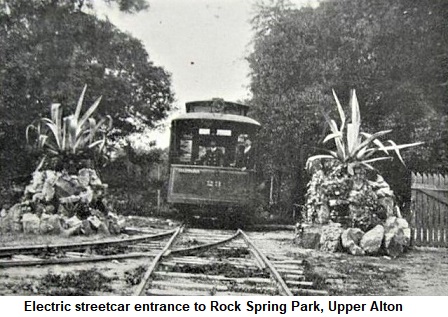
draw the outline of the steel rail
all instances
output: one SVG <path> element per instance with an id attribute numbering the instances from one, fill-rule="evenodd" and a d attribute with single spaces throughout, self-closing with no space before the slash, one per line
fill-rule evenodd
<path id="1" fill-rule="evenodd" d="M 0 261 L 0 268 L 19 267 L 39 266 L 46 265 L 69 264 L 95 262 L 115 260 L 126 259 L 140 258 L 147 257 L 151 257 L 152 255 L 145 253 L 130 253 L 126 254 L 120 254 L 104 256 L 94 256 L 75 258 L 66 258 L 48 259 L 16 260 Z"/>
<path id="2" fill-rule="evenodd" d="M 183 231 L 184 227 L 183 225 L 177 229 L 171 237 L 170 239 L 162 250 L 160 251 L 149 265 L 140 283 L 137 287 L 133 295 L 136 296 L 141 296 L 143 293 L 149 281 L 149 279 L 152 274 L 157 267 L 159 265 L 160 261 L 164 255 L 169 249 L 179 235 L 182 231 Z"/>
<path id="3" fill-rule="evenodd" d="M 273 279 L 276 281 L 279 287 L 281 292 L 285 295 L 289 296 L 293 296 L 292 292 L 291 291 L 273 264 L 267 258 L 241 229 L 238 229 L 238 230 L 247 244 L 249 246 L 254 250 L 266 265 L 268 267 L 272 274 Z"/>
<path id="4" fill-rule="evenodd" d="M 77 243 L 61 244 L 36 245 L 5 247 L 0 248 L 0 257 L 5 257 L 13 255 L 22 254 L 38 254 L 43 252 L 47 252 L 55 250 L 71 251 L 85 248 L 90 247 L 96 247 L 116 245 L 126 244 L 130 244 L 134 242 L 145 241 L 143 240 L 162 238 L 173 234 L 177 230 L 169 230 L 171 231 L 155 234 L 150 234 L 142 236 L 123 239 L 120 240 L 116 239 L 111 239 L 100 241 L 93 241 Z"/>
<path id="5" fill-rule="evenodd" d="M 257 252 L 250 248 L 249 249 L 250 253 L 255 257 L 256 261 L 257 264 L 260 269 L 264 270 L 266 267 L 266 265 L 263 260 L 259 255 Z"/>
<path id="6" fill-rule="evenodd" d="M 187 247 L 171 248 L 183 232 L 184 225 L 168 232 L 137 237 L 124 240 L 113 240 L 76 244 L 36 246 L 41 250 L 57 249 L 62 247 L 77 248 L 122 243 L 136 242 L 151 238 L 166 238 L 158 243 L 150 243 L 148 250 L 143 252 L 122 253 L 113 255 L 97 255 L 85 256 L 81 253 L 73 252 L 73 257 L 67 258 L 39 259 L 25 256 L 21 259 L 0 261 L 0 268 L 39 266 L 62 264 L 91 263 L 91 262 L 138 258 L 147 258 L 146 270 L 141 281 L 133 293 L 134 296 L 139 295 L 152 294 L 191 295 L 196 294 L 208 295 L 213 294 L 217 295 L 236 294 L 249 295 L 257 295 L 277 290 L 280 294 L 290 296 L 294 294 L 309 295 L 328 295 L 327 291 L 313 289 L 314 282 L 302 281 L 305 277 L 302 270 L 300 276 L 279 275 L 282 273 L 297 274 L 297 270 L 290 271 L 290 266 L 300 265 L 302 261 L 292 260 L 278 261 L 281 267 L 277 268 L 243 231 L 239 229 L 234 233 L 207 235 L 207 232 L 198 232 L 192 231 L 203 244 Z M 252 261 L 247 258 L 226 258 L 224 262 L 237 267 L 245 266 L 249 269 L 260 269 L 265 273 L 270 272 L 270 278 L 264 274 L 261 278 L 247 273 L 247 277 L 227 277 L 223 275 L 172 272 L 158 271 L 158 265 L 165 265 L 170 268 L 173 264 L 207 265 L 207 259 L 197 253 L 204 252 L 218 248 L 230 242 L 229 248 L 247 248 L 251 255 Z M 6 248 L 9 251 L 22 248 Z M 230 286 L 243 284 L 241 288 Z M 171 233 L 169 241 L 165 243 L 166 239 Z M 71 252 L 67 252 L 66 256 L 71 256 Z M 32 250 L 35 246 L 27 246 Z M 205 281 L 212 282 L 206 285 Z M 284 281 L 288 279 L 288 284 Z"/>
<path id="7" fill-rule="evenodd" d="M 168 246 L 166 252 L 161 252 L 161 255 L 157 262 L 154 260 L 153 262 L 159 263 L 162 258 L 171 255 L 185 255 L 198 252 L 207 250 L 216 247 L 220 245 L 231 241 L 241 236 L 242 236 L 249 250 L 254 257 L 258 267 L 262 269 L 268 268 L 270 270 L 272 279 L 277 287 L 283 295 L 293 296 L 291 291 L 285 282 L 276 269 L 273 265 L 266 257 L 255 245 L 242 230 L 239 229 L 234 235 L 225 239 L 218 241 L 197 246 L 185 248 L 174 250 L 169 250 Z M 144 287 L 135 294 L 140 295 L 145 287 Z M 146 287 L 146 280 L 145 282 L 144 282 Z"/>
<path id="8" fill-rule="evenodd" d="M 194 253 L 203 251 L 224 244 L 233 240 L 237 238 L 240 234 L 241 233 L 237 232 L 235 234 L 225 239 L 210 243 L 204 244 L 197 246 L 179 249 L 170 250 L 163 256 L 174 255 L 182 255 Z"/>

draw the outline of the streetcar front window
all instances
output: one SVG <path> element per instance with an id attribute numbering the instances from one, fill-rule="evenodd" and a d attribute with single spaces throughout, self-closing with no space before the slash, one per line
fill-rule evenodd
<path id="1" fill-rule="evenodd" d="M 251 139 L 253 133 L 248 133 L 248 126 L 233 123 L 213 121 L 204 121 L 199 122 L 197 121 L 183 121 L 177 122 L 173 129 L 173 140 L 170 151 L 170 161 L 175 164 L 196 165 L 239 168 L 243 167 L 243 158 L 247 151 L 246 140 Z"/>

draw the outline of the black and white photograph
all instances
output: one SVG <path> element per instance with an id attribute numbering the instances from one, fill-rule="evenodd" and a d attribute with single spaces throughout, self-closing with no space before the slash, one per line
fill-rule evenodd
<path id="1" fill-rule="evenodd" d="M 403 313 L 403 305 L 388 296 L 448 296 L 448 0 L 0 0 L 0 296 L 224 296 L 228 298 L 260 296 L 308 296 L 310 300 L 291 301 L 291 307 L 264 300 L 263 305 L 249 300 L 244 308 L 249 313 L 328 312 L 347 315 L 350 310 L 363 311 L 357 305 L 336 304 L 337 297 L 368 296 L 388 297 L 388 301 L 372 301 L 366 311 Z M 179 312 L 187 309 L 179 303 L 146 302 L 139 312 Z M 237 300 L 232 307 L 214 300 L 207 311 L 238 311 Z M 107 303 L 103 311 L 127 312 L 125 304 Z M 330 296 L 333 301 L 321 308 L 312 297 Z M 95 311 L 96 307 L 86 305 L 81 311 Z M 40 310 L 28 302 L 24 309 Z"/>

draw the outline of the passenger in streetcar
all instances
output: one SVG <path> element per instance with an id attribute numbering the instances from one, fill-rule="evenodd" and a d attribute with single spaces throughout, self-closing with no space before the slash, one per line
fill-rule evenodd
<path id="1" fill-rule="evenodd" d="M 203 165 L 210 166 L 224 166 L 224 155 L 221 149 L 216 146 L 216 141 L 212 140 L 210 143 L 210 147 L 206 150 L 206 152 L 202 158 L 200 160 Z"/>
<path id="2" fill-rule="evenodd" d="M 237 163 L 236 167 L 242 168 L 242 170 L 251 169 L 255 168 L 254 167 L 254 153 L 252 145 L 252 141 L 248 138 L 246 138 L 244 142 L 244 147 L 240 147 L 238 151 L 239 152 L 238 154 Z"/>

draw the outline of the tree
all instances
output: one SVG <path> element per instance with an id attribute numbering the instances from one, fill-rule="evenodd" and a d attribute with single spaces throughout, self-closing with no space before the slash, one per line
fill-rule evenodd
<path id="1" fill-rule="evenodd" d="M 446 68 L 448 41 L 446 19 L 448 4 L 441 0 L 408 1 L 366 0 L 334 0 L 324 1 L 315 9 L 307 7 L 297 9 L 283 1 L 276 1 L 274 5 L 260 6 L 253 23 L 255 32 L 253 53 L 248 57 L 251 69 L 254 114 L 262 123 L 261 139 L 265 149 L 265 162 L 269 162 L 267 168 L 285 170 L 297 180 L 285 185 L 294 201 L 302 200 L 306 180 L 303 169 L 306 157 L 316 154 L 313 144 L 322 139 L 325 134 L 320 112 L 329 113 L 334 111 L 331 105 L 331 88 L 341 93 L 341 103 L 347 104 L 350 89 L 356 89 L 360 97 L 361 111 L 364 115 L 367 132 L 388 129 L 394 129 L 390 137 L 400 143 L 411 143 L 415 141 L 426 141 L 425 145 L 411 149 L 404 154 L 404 159 L 408 167 L 417 170 L 439 169 L 448 170 L 446 150 L 446 104 L 448 96 L 446 88 L 447 77 Z M 386 171 L 385 176 L 395 172 L 391 167 Z"/>
<path id="2" fill-rule="evenodd" d="M 0 56 L 1 91 L 0 100 L 0 134 L 2 145 L 2 166 L 14 167 L 14 162 L 21 158 L 25 141 L 25 127 L 36 119 L 48 116 L 49 105 L 55 102 L 62 103 L 68 114 L 73 112 L 79 95 L 86 83 L 88 88 L 85 98 L 87 103 L 91 103 L 100 96 L 104 96 L 97 111 L 101 116 L 111 115 L 114 121 L 113 137 L 122 136 L 154 124 L 159 120 L 165 118 L 174 100 L 170 85 L 170 75 L 162 68 L 154 65 L 150 60 L 148 54 L 140 41 L 119 30 L 107 20 L 99 20 L 90 9 L 93 1 L 73 0 L 47 0 L 39 1 L 9 0 L 0 2 L 0 45 L 2 49 Z M 140 0 L 105 0 L 106 2 L 118 4 L 122 11 L 135 12 L 148 8 L 146 1 Z M 21 163 L 31 163 L 25 159 Z"/>
<path id="3" fill-rule="evenodd" d="M 306 159 L 306 155 L 319 140 L 323 127 L 318 106 L 327 104 L 331 102 L 331 98 L 324 93 L 323 85 L 316 83 L 307 69 L 312 69 L 322 64 L 307 58 L 308 53 L 305 49 L 297 50 L 299 46 L 311 44 L 308 39 L 312 39 L 318 30 L 313 23 L 312 9 L 308 9 L 303 12 L 292 9 L 282 1 L 273 7 L 260 6 L 258 14 L 254 20 L 256 34 L 254 44 L 254 51 L 248 58 L 252 72 L 251 90 L 253 94 L 252 103 L 254 109 L 253 114 L 261 123 L 263 127 L 259 136 L 262 155 L 263 169 L 267 171 L 277 180 L 279 191 L 286 192 L 286 200 L 288 204 L 295 203 L 302 203 L 305 191 L 306 175 L 303 173 Z M 296 34 L 293 26 L 300 29 L 300 33 Z"/>
<path id="4" fill-rule="evenodd" d="M 148 9 L 149 5 L 146 0 L 105 0 L 108 4 L 116 3 L 121 11 L 132 13 L 137 12 Z M 83 3 L 83 1 L 78 0 L 79 4 Z M 90 3 L 94 1 L 90 0 L 89 0 Z"/>

